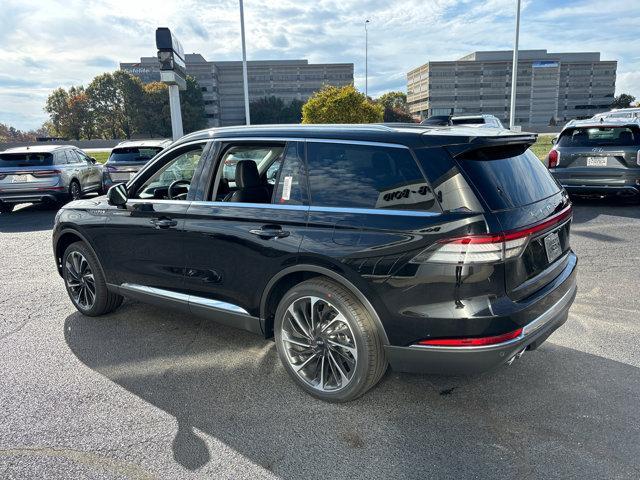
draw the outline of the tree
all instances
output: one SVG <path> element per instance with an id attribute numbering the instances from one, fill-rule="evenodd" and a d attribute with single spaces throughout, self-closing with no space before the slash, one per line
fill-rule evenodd
<path id="1" fill-rule="evenodd" d="M 151 137 L 171 137 L 171 133 L 170 112 L 168 94 L 168 88 L 166 84 L 159 82 L 152 82 L 144 85 L 143 90 L 143 104 L 142 108 L 143 114 L 141 117 L 139 125 L 139 133 L 147 135 Z"/>
<path id="2" fill-rule="evenodd" d="M 616 97 L 615 96 L 613 103 L 611 104 L 611 108 L 629 108 L 634 101 L 635 101 L 635 97 L 629 94 L 623 93 Z"/>
<path id="3" fill-rule="evenodd" d="M 50 114 L 50 119 L 54 134 L 58 136 L 77 139 L 84 138 L 91 138 L 93 131 L 93 116 L 90 109 L 88 97 L 82 86 L 76 87 L 72 86 L 68 91 L 62 88 L 58 88 L 51 93 L 48 98 L 44 110 Z"/>
<path id="4" fill-rule="evenodd" d="M 302 123 L 368 123 L 381 122 L 383 118 L 383 106 L 368 99 L 351 84 L 343 87 L 327 86 L 314 94 L 304 105 L 302 110 L 303 114 Z"/>
<path id="5" fill-rule="evenodd" d="M 204 103 L 202 92 L 195 78 L 188 75 L 186 79 L 187 85 L 187 90 L 180 93 L 183 125 L 183 129 L 186 134 L 194 131 L 200 130 L 206 127 L 206 121 Z"/>
<path id="6" fill-rule="evenodd" d="M 386 93 L 379 97 L 376 101 L 384 107 L 384 115 L 383 113 L 384 122 L 414 123 L 415 121 L 409 110 L 407 103 L 407 97 L 405 93 L 398 91 L 392 91 Z"/>
<path id="7" fill-rule="evenodd" d="M 283 99 L 273 96 L 268 97 L 263 97 L 252 101 L 250 104 L 251 122 L 255 124 L 285 124 L 300 123 L 302 116 L 302 107 L 305 102 L 295 99 L 287 104 Z"/>

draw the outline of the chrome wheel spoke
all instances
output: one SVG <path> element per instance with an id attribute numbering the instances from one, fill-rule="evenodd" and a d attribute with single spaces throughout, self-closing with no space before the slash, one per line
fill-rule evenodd
<path id="1" fill-rule="evenodd" d="M 297 376 L 313 388 L 323 392 L 336 391 L 345 388 L 353 378 L 357 364 L 357 346 L 353 332 L 345 316 L 330 302 L 320 297 L 307 296 L 294 300 L 285 312 L 280 337 L 280 346 L 288 363 Z"/>
<path id="2" fill-rule="evenodd" d="M 85 310 L 90 309 L 96 301 L 96 290 L 95 277 L 87 260 L 79 251 L 74 251 L 70 253 L 65 262 L 65 267 L 67 274 L 65 279 L 70 295 L 78 307 Z"/>

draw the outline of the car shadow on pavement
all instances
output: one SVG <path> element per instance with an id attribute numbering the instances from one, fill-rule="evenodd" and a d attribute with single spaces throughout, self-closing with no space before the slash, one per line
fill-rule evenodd
<path id="1" fill-rule="evenodd" d="M 188 470 L 206 469 L 208 462 L 224 463 L 225 459 L 216 458 L 198 432 L 209 435 L 247 459 L 282 478 L 514 478 L 519 477 L 566 478 L 637 478 L 640 462 L 638 451 L 640 368 L 546 342 L 538 351 L 528 353 L 514 364 L 480 376 L 468 377 L 420 376 L 388 372 L 380 384 L 358 400 L 345 404 L 331 404 L 314 399 L 295 386 L 279 363 L 274 343 L 249 333 L 137 303 L 127 301 L 116 313 L 93 319 L 75 313 L 65 318 L 65 341 L 82 363 L 140 398 L 176 418 L 178 427 L 172 446 L 174 460 Z"/>
<path id="2" fill-rule="evenodd" d="M 5 233 L 30 232 L 46 230 L 52 230 L 54 219 L 59 207 L 46 204 L 31 204 L 25 206 L 19 207 L 10 213 L 0 213 L 0 232 Z"/>

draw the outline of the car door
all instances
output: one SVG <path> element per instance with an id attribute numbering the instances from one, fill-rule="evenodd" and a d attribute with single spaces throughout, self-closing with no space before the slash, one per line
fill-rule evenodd
<path id="1" fill-rule="evenodd" d="M 227 160 L 232 156 L 231 151 L 244 143 L 234 142 L 220 146 L 216 169 L 211 176 L 212 188 L 205 201 L 195 201 L 190 205 L 185 221 L 185 238 L 186 260 L 185 289 L 190 295 L 190 311 L 199 314 L 209 314 L 216 320 L 258 332 L 260 328 L 258 321 L 261 296 L 268 281 L 278 272 L 296 261 L 308 216 L 308 200 L 303 151 L 305 143 L 296 141 L 255 144 L 255 149 L 281 149 L 280 157 L 259 165 L 261 182 L 268 186 L 268 178 L 274 176 L 274 166 L 281 162 L 276 175 L 270 203 L 253 203 L 219 200 L 230 196 L 218 191 L 234 183 L 233 179 L 224 179 L 225 171 L 229 172 Z M 251 153 L 244 149 L 243 154 L 245 158 Z"/>
<path id="2" fill-rule="evenodd" d="M 96 222 L 95 227 L 88 226 L 89 232 L 109 281 L 125 289 L 127 293 L 145 292 L 150 295 L 178 298 L 181 290 L 184 270 L 184 219 L 191 200 L 187 190 L 196 170 L 206 161 L 208 142 L 196 142 L 185 145 L 181 145 L 167 152 L 145 170 L 141 176 L 127 186 L 129 197 L 124 208 L 110 207 L 105 211 L 106 221 Z"/>
<path id="3" fill-rule="evenodd" d="M 85 181 L 84 179 L 83 189 L 85 190 L 94 191 L 100 189 L 102 182 L 102 166 L 97 164 L 88 156 L 82 151 L 78 149 L 74 149 L 73 151 L 80 160 L 84 174 Z"/>

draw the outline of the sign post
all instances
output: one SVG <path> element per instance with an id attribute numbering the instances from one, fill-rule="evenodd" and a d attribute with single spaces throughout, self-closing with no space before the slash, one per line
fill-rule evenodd
<path id="1" fill-rule="evenodd" d="M 174 141 L 183 136 L 183 130 L 181 112 L 179 90 L 186 90 L 186 68 L 185 59 L 181 43 L 178 40 L 167 27 L 161 27 L 156 30 L 156 45 L 158 49 L 158 59 L 160 63 L 160 71 L 161 81 L 167 84 L 169 89 L 169 97 L 172 132 L 172 136 Z"/>

